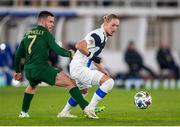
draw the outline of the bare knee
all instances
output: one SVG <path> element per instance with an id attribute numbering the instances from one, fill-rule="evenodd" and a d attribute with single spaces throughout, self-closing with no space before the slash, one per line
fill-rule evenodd
<path id="1" fill-rule="evenodd" d="M 25 90 L 26 93 L 34 94 L 37 88 L 38 87 L 34 86 L 29 85 Z"/>
<path id="2" fill-rule="evenodd" d="M 69 78 L 69 81 L 66 81 L 68 82 L 64 84 L 64 87 L 68 89 L 70 89 L 76 87 L 76 83 L 74 82 L 75 81 Z"/>
<path id="3" fill-rule="evenodd" d="M 76 85 L 75 81 L 70 78 L 70 76 L 69 76 L 63 72 L 61 72 L 57 74 L 56 78 L 55 85 L 60 87 L 64 87 L 68 89 L 70 89 L 74 87 L 76 87 Z"/>
<path id="4" fill-rule="evenodd" d="M 108 80 L 112 78 L 108 77 L 110 76 L 104 75 L 103 76 L 100 80 L 100 85 L 101 85 Z"/>
<path id="5" fill-rule="evenodd" d="M 74 81 L 70 79 L 65 80 L 67 81 L 62 81 L 60 80 L 56 82 L 56 86 L 63 87 L 65 88 L 70 89 L 74 87 L 76 87 L 76 85 Z"/>

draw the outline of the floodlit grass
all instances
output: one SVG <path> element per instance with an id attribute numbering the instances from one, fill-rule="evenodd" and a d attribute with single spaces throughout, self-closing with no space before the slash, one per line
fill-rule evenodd
<path id="1" fill-rule="evenodd" d="M 180 90 L 152 90 L 148 91 L 151 95 L 153 99 L 153 103 L 152 103 L 151 107 L 145 110 L 137 109 L 133 102 L 133 97 L 137 91 L 133 90 L 128 91 L 114 88 L 99 104 L 106 106 L 106 110 L 102 113 L 97 115 L 101 118 L 97 120 L 88 119 L 83 116 L 82 112 L 78 106 L 72 110 L 72 113 L 79 116 L 78 118 L 57 118 L 56 116 L 58 112 L 62 109 L 66 102 L 69 96 L 68 91 L 62 88 L 54 87 L 41 87 L 37 90 L 32 102 L 29 113 L 31 117 L 25 119 L 17 117 L 19 113 L 21 108 L 21 104 L 23 96 L 24 87 L 17 87 L 19 88 L 11 87 L 0 87 L 0 125 L 2 126 L 7 125 L 11 126 L 18 125 L 29 126 L 33 125 L 36 126 L 40 125 L 47 126 L 103 126 L 129 126 L 133 125 L 145 126 L 149 125 L 152 126 L 156 125 L 159 126 L 168 125 L 166 126 L 173 125 L 180 125 Z M 96 88 L 95 87 L 90 89 L 87 99 L 89 102 Z"/>

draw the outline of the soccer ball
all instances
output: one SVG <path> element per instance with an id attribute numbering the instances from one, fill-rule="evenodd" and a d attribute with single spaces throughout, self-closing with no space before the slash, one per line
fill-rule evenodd
<path id="1" fill-rule="evenodd" d="M 134 97 L 134 102 L 137 108 L 138 107 L 140 109 L 145 109 L 149 107 L 152 103 L 152 98 L 150 94 L 144 91 L 139 91 L 141 92 L 136 93 Z"/>

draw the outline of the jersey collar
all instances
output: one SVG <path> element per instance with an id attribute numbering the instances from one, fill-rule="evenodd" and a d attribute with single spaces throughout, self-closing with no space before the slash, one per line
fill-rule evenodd
<path id="1" fill-rule="evenodd" d="M 43 25 L 39 24 L 38 23 L 37 27 L 42 29 L 47 30 Z"/>

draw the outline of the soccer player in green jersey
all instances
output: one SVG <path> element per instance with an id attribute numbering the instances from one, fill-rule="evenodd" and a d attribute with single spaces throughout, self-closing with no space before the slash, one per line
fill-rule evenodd
<path id="1" fill-rule="evenodd" d="M 21 61 L 22 58 L 25 58 L 24 71 L 25 69 L 25 75 L 28 80 L 30 85 L 26 88 L 24 95 L 21 114 L 20 112 L 19 117 L 23 118 L 25 117 L 29 117 L 28 111 L 30 106 L 31 101 L 39 83 L 44 82 L 50 85 L 55 85 L 60 87 L 64 87 L 68 89 L 70 94 L 78 103 L 81 108 L 88 117 L 93 118 L 95 114 L 95 113 L 87 109 L 88 102 L 83 98 L 78 88 L 73 80 L 61 70 L 59 70 L 53 67 L 48 64 L 48 59 L 49 51 L 50 49 L 54 50 L 57 54 L 66 57 L 72 57 L 73 53 L 73 52 L 69 51 L 58 46 L 53 35 L 49 32 L 51 32 L 54 25 L 54 16 L 51 12 L 45 11 L 41 11 L 38 16 L 38 23 L 37 27 L 36 27 L 25 33 L 25 34 L 16 52 L 15 59 L 15 72 L 13 76 L 15 80 L 19 80 L 19 82 L 22 78 L 22 74 Z"/>

